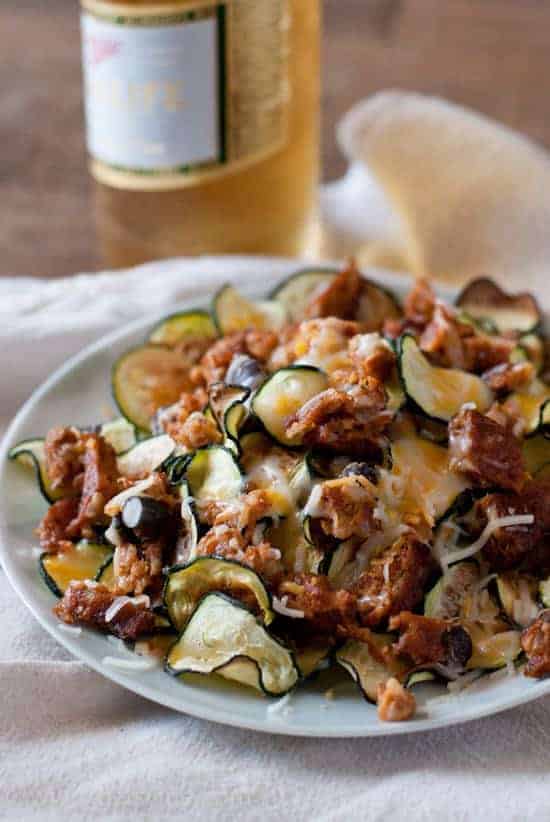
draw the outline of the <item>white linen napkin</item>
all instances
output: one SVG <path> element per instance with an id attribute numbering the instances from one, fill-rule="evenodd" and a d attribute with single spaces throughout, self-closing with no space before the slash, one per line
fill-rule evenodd
<path id="1" fill-rule="evenodd" d="M 356 252 L 363 262 L 458 282 L 479 275 L 493 276 L 509 287 L 535 290 L 550 303 L 550 154 L 526 138 L 477 113 L 437 98 L 397 91 L 385 91 L 358 103 L 344 117 L 338 127 L 338 142 L 351 167 L 343 179 L 326 187 L 321 195 L 324 235 L 324 252 L 331 257 Z"/>
<path id="2" fill-rule="evenodd" d="M 462 820 L 550 820 L 546 774 L 550 769 L 550 697 L 493 718 L 427 734 L 381 739 L 327 741 L 273 737 L 225 727 L 170 712 L 129 693 L 75 662 L 35 622 L 0 574 L 0 819 L 121 820 L 179 818 L 189 820 L 296 820 Z M 32 279 L 0 280 L 0 416 L 6 418 L 51 370 L 88 342 L 138 316 L 158 310 L 169 311 L 175 302 L 192 294 L 200 301 L 226 280 L 245 282 L 261 280 L 267 270 L 288 273 L 292 263 L 248 258 L 204 258 L 153 263 L 130 272 L 86 275 L 49 282 Z M 414 226 L 414 198 L 404 186 L 403 202 L 412 204 L 398 210 L 379 184 L 373 185 L 368 169 L 356 165 L 349 175 L 355 191 L 354 219 L 341 219 L 336 254 L 367 245 L 384 252 L 377 257 L 402 266 L 404 258 L 427 263 L 440 258 L 431 247 L 431 232 L 418 228 L 414 255 L 405 257 L 402 223 Z M 427 151 L 437 142 L 420 99 L 417 111 L 425 135 Z M 531 245 L 518 243 L 515 225 L 511 238 L 511 259 Z M 460 232 L 454 240 L 465 247 L 479 235 Z M 500 236 L 505 258 L 506 229 L 490 225 L 492 236 Z M 460 270 L 462 257 L 453 244 L 448 259 Z M 438 208 L 438 177 L 428 177 Z M 409 162 L 416 162 L 420 143 L 416 141 Z M 424 256 L 417 251 L 423 237 L 428 237 Z M 465 131 L 476 129 L 465 114 Z M 406 116 L 414 123 L 413 100 Z M 394 160 L 402 169 L 408 154 Z M 324 204 L 336 191 L 324 192 Z M 543 270 L 534 263 L 524 270 Z M 530 223 L 524 228 L 533 242 Z M 337 698 L 329 710 L 338 710 Z M 540 258 L 535 248 L 531 260 Z"/>

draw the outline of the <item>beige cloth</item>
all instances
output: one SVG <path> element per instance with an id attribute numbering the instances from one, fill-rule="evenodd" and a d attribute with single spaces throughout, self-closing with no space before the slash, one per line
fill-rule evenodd
<path id="1" fill-rule="evenodd" d="M 390 90 L 360 102 L 345 115 L 338 128 L 339 143 L 351 166 L 344 180 L 327 187 L 321 198 L 326 228 L 325 252 L 329 257 L 351 252 L 359 253 L 361 261 L 457 281 L 484 274 L 498 278 L 505 285 L 538 290 L 548 303 L 550 284 L 550 155 L 532 142 L 477 113 L 436 98 Z"/>

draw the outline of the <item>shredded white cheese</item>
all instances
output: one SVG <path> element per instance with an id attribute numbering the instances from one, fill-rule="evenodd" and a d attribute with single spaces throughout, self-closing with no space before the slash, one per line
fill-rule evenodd
<path id="1" fill-rule="evenodd" d="M 441 564 L 447 566 L 458 561 L 463 560 L 474 555 L 480 551 L 492 536 L 494 532 L 501 528 L 525 525 L 531 525 L 534 521 L 534 516 L 530 514 L 519 515 L 500 517 L 489 521 L 478 539 L 469 546 L 459 550 L 450 552 L 441 556 Z"/>
<path id="2" fill-rule="evenodd" d="M 105 620 L 107 623 L 113 620 L 116 615 L 125 605 L 130 604 L 134 607 L 142 604 L 149 608 L 150 602 L 148 595 L 141 595 L 133 598 L 126 596 L 120 596 L 114 599 L 114 600 L 105 613 Z"/>
<path id="3" fill-rule="evenodd" d="M 142 672 L 152 670 L 158 666 L 158 662 L 152 658 L 144 659 L 125 659 L 108 656 L 102 658 L 102 663 L 110 667 L 130 672 Z"/>
<path id="4" fill-rule="evenodd" d="M 284 616 L 292 618 L 304 618 L 305 616 L 304 612 L 300 610 L 287 607 L 286 602 L 288 598 L 278 599 L 277 597 L 273 597 L 273 610 L 278 613 Z"/>

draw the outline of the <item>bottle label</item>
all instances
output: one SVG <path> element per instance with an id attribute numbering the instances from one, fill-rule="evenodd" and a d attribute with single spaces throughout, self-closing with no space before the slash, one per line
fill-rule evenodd
<path id="1" fill-rule="evenodd" d="M 289 98 L 288 61 L 289 0 L 226 0 L 214 3 L 210 0 L 152 6 L 135 6 L 91 0 L 82 0 L 83 10 L 81 18 L 87 142 L 93 176 L 108 185 L 135 190 L 159 190 L 194 185 L 258 161 L 283 147 L 287 139 Z"/>

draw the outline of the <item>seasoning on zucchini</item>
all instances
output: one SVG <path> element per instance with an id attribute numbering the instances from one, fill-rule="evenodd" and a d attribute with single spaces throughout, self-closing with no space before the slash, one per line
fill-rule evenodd
<path id="1" fill-rule="evenodd" d="M 291 652 L 267 632 L 264 626 L 244 605 L 220 593 L 209 593 L 201 601 L 167 655 L 166 668 L 169 673 L 178 676 L 187 673 L 211 674 L 215 673 L 223 677 L 257 689 L 270 696 L 281 696 L 289 692 L 299 681 L 299 672 Z"/>
<path id="2" fill-rule="evenodd" d="M 111 546 L 81 540 L 69 550 L 58 553 L 42 553 L 39 560 L 41 573 L 47 585 L 56 596 L 61 597 L 71 581 L 94 580 L 106 561 L 112 557 L 113 550 Z"/>
<path id="3" fill-rule="evenodd" d="M 413 336 L 406 333 L 399 342 L 398 361 L 400 374 L 407 397 L 419 408 L 430 417 L 447 422 L 458 413 L 464 404 L 472 402 L 481 413 L 487 410 L 493 399 L 491 391 L 480 377 L 462 370 L 432 366 L 419 347 Z"/>

